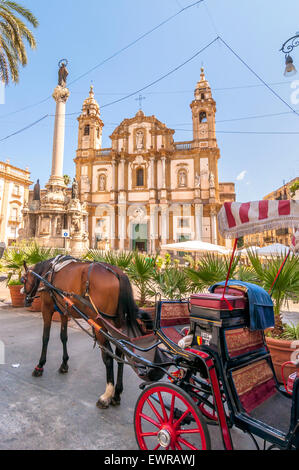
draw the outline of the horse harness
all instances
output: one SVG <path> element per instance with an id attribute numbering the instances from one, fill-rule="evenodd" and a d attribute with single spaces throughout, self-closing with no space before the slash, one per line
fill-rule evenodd
<path id="1" fill-rule="evenodd" d="M 94 303 L 90 295 L 90 277 L 95 264 L 100 265 L 109 272 L 115 275 L 119 281 L 120 277 L 118 273 L 117 273 L 107 265 L 105 263 L 97 262 L 91 262 L 88 270 L 86 283 L 84 295 L 82 296 L 72 293 L 63 292 L 64 296 L 73 297 L 84 305 L 91 309 L 95 311 L 97 315 L 96 319 L 101 319 L 105 318 L 111 320 L 117 319 L 117 315 L 110 315 L 103 312 L 98 309 Z M 45 279 L 52 284 L 53 284 L 55 273 L 61 269 L 57 269 L 58 266 L 65 261 L 73 262 L 73 261 L 77 262 L 76 258 L 62 256 L 54 259 L 52 263 L 50 268 L 44 276 Z M 66 315 L 57 304 L 57 297 L 53 291 L 45 287 L 38 289 L 39 292 L 44 291 L 48 291 L 53 301 L 55 310 L 61 315 Z M 83 328 L 78 321 L 72 316 L 73 320 L 82 328 Z M 68 311 L 67 304 L 65 310 Z"/>

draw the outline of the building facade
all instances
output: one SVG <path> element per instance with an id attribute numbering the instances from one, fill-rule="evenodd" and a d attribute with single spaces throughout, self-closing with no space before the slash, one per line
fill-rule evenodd
<path id="1" fill-rule="evenodd" d="M 289 228 L 279 228 L 281 229 L 267 231 L 260 233 L 249 235 L 244 237 L 244 247 L 253 246 L 258 246 L 260 247 L 273 244 L 274 243 L 278 243 L 282 244 L 286 246 L 290 246 L 293 236 L 293 229 Z M 262 199 L 267 200 L 278 200 L 299 199 L 299 191 L 296 191 L 295 194 L 292 194 L 291 187 L 295 182 L 299 181 L 299 176 L 290 181 L 274 191 L 267 195 Z"/>
<path id="2" fill-rule="evenodd" d="M 94 97 L 93 86 L 83 105 L 82 113 L 79 118 L 78 146 L 75 162 L 81 202 L 86 204 L 88 215 L 88 230 L 91 247 L 106 248 L 125 250 L 137 249 L 142 251 L 155 252 L 164 244 L 180 241 L 196 239 L 216 244 L 225 244 L 218 233 L 217 214 L 223 202 L 236 200 L 234 183 L 219 183 L 218 174 L 218 161 L 220 157 L 220 151 L 217 144 L 215 125 L 216 104 L 213 98 L 210 86 L 202 68 L 200 80 L 197 84 L 191 106 L 193 129 L 193 140 L 184 142 L 174 142 L 175 131 L 169 128 L 154 116 L 146 116 L 141 109 L 133 118 L 124 119 L 110 136 L 112 144 L 110 148 L 102 148 L 102 133 L 104 125 L 100 116 L 100 108 Z"/>
<path id="3" fill-rule="evenodd" d="M 23 221 L 22 212 L 24 207 L 28 200 L 29 187 L 32 183 L 30 180 L 30 173 L 27 168 L 24 170 L 11 165 L 8 160 L 5 162 L 0 162 L 0 241 L 9 246 L 17 240 L 19 230 L 23 228 Z"/>

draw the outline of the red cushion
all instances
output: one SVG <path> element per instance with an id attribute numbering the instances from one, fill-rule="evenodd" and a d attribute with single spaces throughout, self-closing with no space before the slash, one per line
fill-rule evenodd
<path id="1" fill-rule="evenodd" d="M 223 298 L 222 294 L 208 293 L 210 294 L 195 294 L 191 295 L 190 300 L 190 304 L 196 306 L 208 308 L 218 310 L 228 310 L 228 306 L 226 301 Z M 246 300 L 243 296 L 229 295 L 225 295 L 225 299 L 229 302 L 234 309 L 246 309 Z"/>
<path id="2" fill-rule="evenodd" d="M 226 291 L 225 292 L 226 295 L 233 295 L 247 297 L 247 295 L 245 291 L 237 288 L 238 287 L 227 287 Z M 224 286 L 219 286 L 214 289 L 214 293 L 219 294 L 223 294 Z"/>

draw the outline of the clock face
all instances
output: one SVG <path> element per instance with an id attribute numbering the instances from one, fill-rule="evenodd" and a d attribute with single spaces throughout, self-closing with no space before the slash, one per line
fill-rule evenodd
<path id="1" fill-rule="evenodd" d="M 202 138 L 208 138 L 208 127 L 207 123 L 203 123 L 205 124 L 200 124 L 199 127 L 199 137 Z"/>

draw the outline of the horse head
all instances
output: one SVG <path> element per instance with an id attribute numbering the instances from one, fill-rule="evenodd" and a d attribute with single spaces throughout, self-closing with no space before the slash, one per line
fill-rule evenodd
<path id="1" fill-rule="evenodd" d="M 37 291 L 39 283 L 38 279 L 34 276 L 31 269 L 29 269 L 25 261 L 24 260 L 23 266 L 24 264 L 24 269 L 25 271 L 21 278 L 21 282 L 23 283 L 23 292 L 25 295 L 25 307 L 30 307 L 33 301 Z"/>

